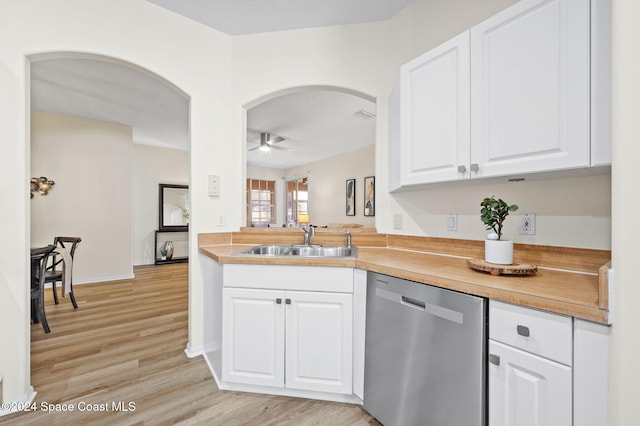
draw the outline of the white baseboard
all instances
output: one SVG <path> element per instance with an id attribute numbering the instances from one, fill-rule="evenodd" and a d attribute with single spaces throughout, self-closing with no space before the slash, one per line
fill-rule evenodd
<path id="1" fill-rule="evenodd" d="M 0 408 L 0 417 L 13 413 L 25 411 L 25 407 L 29 407 L 34 403 L 37 393 L 32 386 L 29 386 L 26 393 L 19 400 L 13 401 L 1 401 L 2 405 Z"/>
<path id="2" fill-rule="evenodd" d="M 336 394 L 321 392 L 283 388 L 274 388 L 266 386 L 250 385 L 226 382 L 220 382 L 218 386 L 220 390 L 229 391 L 244 392 L 292 397 L 327 401 L 354 404 L 359 405 L 363 405 L 363 401 L 354 395 L 342 394 Z"/>
<path id="3" fill-rule="evenodd" d="M 99 277 L 86 280 L 73 280 L 73 285 L 91 284 L 96 283 L 104 282 L 113 281 L 127 280 L 135 278 L 135 275 L 133 273 L 129 274 L 116 276 L 104 277 Z"/>
<path id="4" fill-rule="evenodd" d="M 188 343 L 184 351 L 187 357 L 190 358 L 194 358 L 196 357 L 204 354 L 204 347 L 200 346 L 201 347 L 195 347 L 191 345 Z"/>

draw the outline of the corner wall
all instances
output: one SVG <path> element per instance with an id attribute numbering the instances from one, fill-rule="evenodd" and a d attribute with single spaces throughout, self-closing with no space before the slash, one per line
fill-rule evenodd
<path id="1" fill-rule="evenodd" d="M 286 170 L 286 177 L 309 176 L 309 204 L 311 223 L 317 226 L 325 226 L 330 223 L 352 223 L 361 224 L 365 227 L 375 227 L 375 217 L 364 217 L 364 177 L 375 176 L 375 144 L 366 147 L 321 160 L 294 168 Z M 355 216 L 346 216 L 346 179 L 356 179 L 356 200 Z"/>
<path id="2" fill-rule="evenodd" d="M 0 44 L 0 140 L 4 141 L 0 158 L 0 185 L 4 200 L 12 208 L 0 209 L 0 234 L 13 245 L 0 249 L 0 323 L 13 325 L 1 331 L 0 370 L 4 377 L 4 399 L 10 401 L 19 401 L 30 396 L 29 348 L 28 251 L 30 236 L 28 220 L 30 214 L 29 187 L 29 62 L 41 54 L 63 55 L 68 52 L 101 56 L 137 67 L 171 83 L 190 99 L 191 162 L 189 179 L 192 209 L 191 232 L 231 231 L 228 223 L 219 228 L 214 218 L 221 214 L 232 219 L 238 211 L 242 197 L 240 191 L 242 154 L 239 141 L 230 145 L 232 120 L 230 80 L 231 45 L 230 37 L 142 0 L 52 0 L 45 2 L 37 0 L 24 0 L 19 2 L 3 1 L 0 17 L 0 40 L 12 40 Z M 189 347 L 202 347 L 203 294 L 196 238 L 190 242 Z M 207 196 L 207 177 L 210 173 L 224 176 L 221 198 L 214 199 Z"/>
<path id="3" fill-rule="evenodd" d="M 48 195 L 42 196 L 36 192 L 31 200 L 31 246 L 41 246 L 52 243 L 55 236 L 82 237 L 74 261 L 74 283 L 80 283 L 133 278 L 132 263 L 132 216 L 131 157 L 132 153 L 131 128 L 124 126 L 49 113 L 33 111 L 31 115 L 31 172 L 33 176 L 46 176 L 56 182 Z"/>
<path id="4" fill-rule="evenodd" d="M 132 149 L 131 165 L 132 169 L 133 221 L 133 266 L 155 264 L 155 249 L 154 245 L 155 233 L 159 226 L 158 220 L 159 196 L 159 183 L 180 184 L 189 184 L 189 151 L 162 148 L 134 143 Z"/>

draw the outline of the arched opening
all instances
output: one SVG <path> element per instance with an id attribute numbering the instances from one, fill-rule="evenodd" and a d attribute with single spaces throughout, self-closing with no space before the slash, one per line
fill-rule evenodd
<path id="1" fill-rule="evenodd" d="M 364 208 L 364 178 L 375 175 L 376 106 L 374 98 L 363 93 L 335 86 L 306 86 L 286 89 L 265 95 L 245 105 L 246 125 L 244 129 L 246 142 L 246 191 L 245 226 L 301 226 L 311 224 L 317 226 L 350 223 L 370 227 L 375 227 L 375 218 L 366 214 Z M 350 181 L 352 194 L 351 201 L 347 200 L 346 186 Z"/>
<path id="2" fill-rule="evenodd" d="M 138 65 L 115 58 L 84 53 L 56 52 L 27 57 L 30 74 L 28 93 L 31 97 L 29 116 L 31 148 L 27 159 L 31 176 L 46 176 L 56 183 L 47 196 L 35 195 L 30 203 L 31 222 L 29 239 L 32 246 L 50 244 L 55 236 L 79 236 L 83 241 L 74 256 L 73 285 L 132 278 L 134 266 L 154 264 L 156 252 L 153 232 L 158 229 L 159 184 L 189 184 L 189 154 L 190 146 L 189 119 L 190 99 L 188 95 L 166 79 Z M 52 333 L 56 333 L 56 324 L 49 321 Z"/>

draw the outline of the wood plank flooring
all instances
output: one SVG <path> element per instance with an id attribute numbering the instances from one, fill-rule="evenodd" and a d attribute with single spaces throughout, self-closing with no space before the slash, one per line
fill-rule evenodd
<path id="1" fill-rule="evenodd" d="M 69 299 L 62 299 L 57 306 L 53 304 L 51 290 L 47 290 L 46 313 L 52 333 L 45 335 L 40 324 L 31 324 L 31 380 L 36 392 L 36 411 L 0 417 L 0 424 L 15 425 L 160 425 L 164 424 L 209 425 L 380 425 L 359 406 L 354 405 L 218 390 L 203 357 L 188 359 L 184 353 L 187 341 L 188 302 L 188 264 L 135 267 L 136 279 L 74 286 L 79 309 L 74 311 Z M 63 408 L 63 403 L 74 410 L 46 413 L 43 408 Z"/>

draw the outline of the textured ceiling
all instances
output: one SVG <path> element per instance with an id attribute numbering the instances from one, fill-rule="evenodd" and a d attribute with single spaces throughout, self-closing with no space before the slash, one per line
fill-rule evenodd
<path id="1" fill-rule="evenodd" d="M 390 18 L 411 2 L 411 0 L 147 0 L 153 3 L 228 34 L 237 35 L 315 27 L 382 21 Z"/>
<path id="2" fill-rule="evenodd" d="M 126 125 L 132 127 L 134 142 L 138 143 L 185 150 L 189 148 L 189 100 L 166 83 L 140 70 L 118 63 L 86 58 L 46 59 L 45 61 L 31 63 L 31 107 L 37 110 Z"/>
<path id="3" fill-rule="evenodd" d="M 375 114 L 377 108 L 373 102 L 342 92 L 322 90 L 310 90 L 281 96 L 265 102 L 247 111 L 247 145 L 249 149 L 256 147 L 259 143 L 261 132 L 267 132 L 274 136 L 280 136 L 286 139 L 275 145 L 286 150 L 270 150 L 264 153 L 260 149 L 247 152 L 247 161 L 249 165 L 273 168 L 288 168 L 330 157 L 349 151 L 355 150 L 375 143 L 375 118 L 359 112 L 363 110 Z"/>

